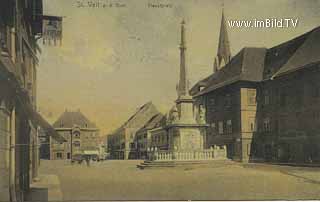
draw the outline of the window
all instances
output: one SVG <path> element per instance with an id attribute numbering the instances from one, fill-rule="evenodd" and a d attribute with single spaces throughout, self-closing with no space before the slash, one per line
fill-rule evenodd
<path id="1" fill-rule="evenodd" d="M 202 91 L 205 87 L 206 86 L 199 86 L 199 91 Z"/>
<path id="2" fill-rule="evenodd" d="M 226 127 L 226 132 L 229 134 L 233 133 L 232 132 L 232 120 L 227 120 Z"/>
<path id="3" fill-rule="evenodd" d="M 247 144 L 247 155 L 250 156 L 251 150 L 251 144 Z"/>
<path id="4" fill-rule="evenodd" d="M 215 99 L 216 98 L 210 98 L 210 100 L 209 101 L 212 106 L 214 106 L 216 104 Z"/>
<path id="5" fill-rule="evenodd" d="M 212 132 L 213 136 L 216 132 L 216 123 L 211 123 L 211 129 L 213 133 Z"/>
<path id="6" fill-rule="evenodd" d="M 71 159 L 71 153 L 69 151 L 67 154 L 67 159 Z"/>
<path id="7" fill-rule="evenodd" d="M 256 90 L 254 89 L 248 89 L 247 94 L 248 92 L 248 105 L 256 105 Z"/>
<path id="8" fill-rule="evenodd" d="M 218 126 L 218 130 L 219 134 L 223 134 L 223 122 L 221 121 L 219 121 Z"/>
<path id="9" fill-rule="evenodd" d="M 316 98 L 320 97 L 320 86 L 317 84 L 312 84 L 311 88 L 312 92 L 312 97 Z"/>
<path id="10" fill-rule="evenodd" d="M 263 131 L 266 132 L 270 132 L 271 131 L 270 118 L 265 118 L 263 121 Z"/>
<path id="11" fill-rule="evenodd" d="M 279 120 L 278 129 L 279 127 L 279 132 L 286 132 L 288 128 L 287 127 L 287 120 L 288 120 L 287 116 L 281 116 Z"/>
<path id="12" fill-rule="evenodd" d="M 264 95 L 264 105 L 269 105 L 270 103 L 270 94 L 269 90 L 265 90 L 264 93 L 263 97 Z"/>
<path id="13" fill-rule="evenodd" d="M 253 117 L 249 117 L 249 128 L 250 132 L 255 132 L 256 130 L 255 118 Z"/>
<path id="14" fill-rule="evenodd" d="M 62 154 L 63 153 L 59 152 L 57 153 L 56 154 L 56 158 L 58 159 L 62 159 Z"/>
<path id="15" fill-rule="evenodd" d="M 230 94 L 226 94 L 225 99 L 225 106 L 227 107 L 231 107 L 231 95 Z"/>
<path id="16" fill-rule="evenodd" d="M 77 131 L 73 133 L 75 138 L 80 138 L 80 132 Z"/>
<path id="17" fill-rule="evenodd" d="M 314 111 L 313 114 L 313 120 L 316 121 L 320 120 L 320 111 Z"/>
<path id="18" fill-rule="evenodd" d="M 208 103 L 207 105 L 209 109 L 210 107 L 210 110 L 214 112 L 215 110 L 216 105 L 217 103 L 216 104 L 217 100 L 213 97 L 209 97 L 207 104 Z"/>
<path id="19" fill-rule="evenodd" d="M 80 147 L 81 143 L 80 145 L 80 141 L 76 141 L 73 143 L 74 147 Z"/>
<path id="20" fill-rule="evenodd" d="M 284 106 L 282 107 L 286 106 L 288 101 L 286 89 L 282 88 L 284 89 L 281 89 L 280 96 L 280 106 Z"/>

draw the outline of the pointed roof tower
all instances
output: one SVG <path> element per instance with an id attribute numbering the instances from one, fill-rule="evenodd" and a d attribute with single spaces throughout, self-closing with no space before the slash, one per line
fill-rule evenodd
<path id="1" fill-rule="evenodd" d="M 181 25 L 181 36 L 180 51 L 180 74 L 178 86 L 178 97 L 184 96 L 188 96 L 189 95 L 188 78 L 186 65 L 185 58 L 186 45 L 185 44 L 185 22 L 186 21 L 182 20 Z"/>
<path id="2" fill-rule="evenodd" d="M 229 63 L 230 59 L 231 59 L 230 44 L 228 36 L 227 27 L 224 14 L 224 8 L 222 8 L 222 15 L 220 29 L 219 41 L 216 59 L 216 61 L 214 65 L 214 71 L 216 72 L 217 70 L 222 68 L 225 64 Z"/>

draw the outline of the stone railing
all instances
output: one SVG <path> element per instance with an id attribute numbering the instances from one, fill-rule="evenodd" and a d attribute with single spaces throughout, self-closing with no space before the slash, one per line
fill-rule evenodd
<path id="1" fill-rule="evenodd" d="M 193 151 L 156 151 L 158 150 L 150 151 L 148 153 L 148 160 L 155 161 L 186 161 L 205 160 L 209 160 L 226 159 L 226 149 L 224 148 L 216 148 L 214 149 L 197 150 Z"/>

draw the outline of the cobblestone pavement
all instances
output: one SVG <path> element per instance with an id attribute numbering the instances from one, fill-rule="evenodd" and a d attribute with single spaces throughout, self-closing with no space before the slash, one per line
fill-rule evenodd
<path id="1" fill-rule="evenodd" d="M 282 166 L 259 164 L 246 164 L 234 163 L 218 166 L 198 168 L 175 168 L 144 170 L 137 169 L 136 166 L 141 161 L 118 161 L 114 160 L 100 163 L 95 163 L 88 167 L 85 165 L 70 165 L 69 163 L 61 161 L 42 161 L 40 173 L 45 174 L 58 175 L 61 184 L 61 188 L 64 200 L 171 200 L 247 200 L 288 199 L 292 200 L 301 199 L 320 199 L 320 168 L 305 168 Z"/>

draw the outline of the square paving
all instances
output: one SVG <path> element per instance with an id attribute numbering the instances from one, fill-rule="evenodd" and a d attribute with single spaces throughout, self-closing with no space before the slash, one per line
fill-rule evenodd
<path id="1" fill-rule="evenodd" d="M 233 162 L 225 164 L 220 162 L 211 167 L 185 168 L 172 168 L 141 170 L 135 167 L 142 161 L 107 160 L 109 161 L 93 163 L 88 168 L 85 164 L 81 165 L 72 165 L 65 161 L 41 161 L 41 169 L 40 171 L 42 175 L 57 175 L 60 181 L 63 200 L 255 200 L 278 199 L 288 199 L 292 200 L 301 199 L 320 199 L 320 168 L 305 168 L 259 164 L 242 164 Z"/>

